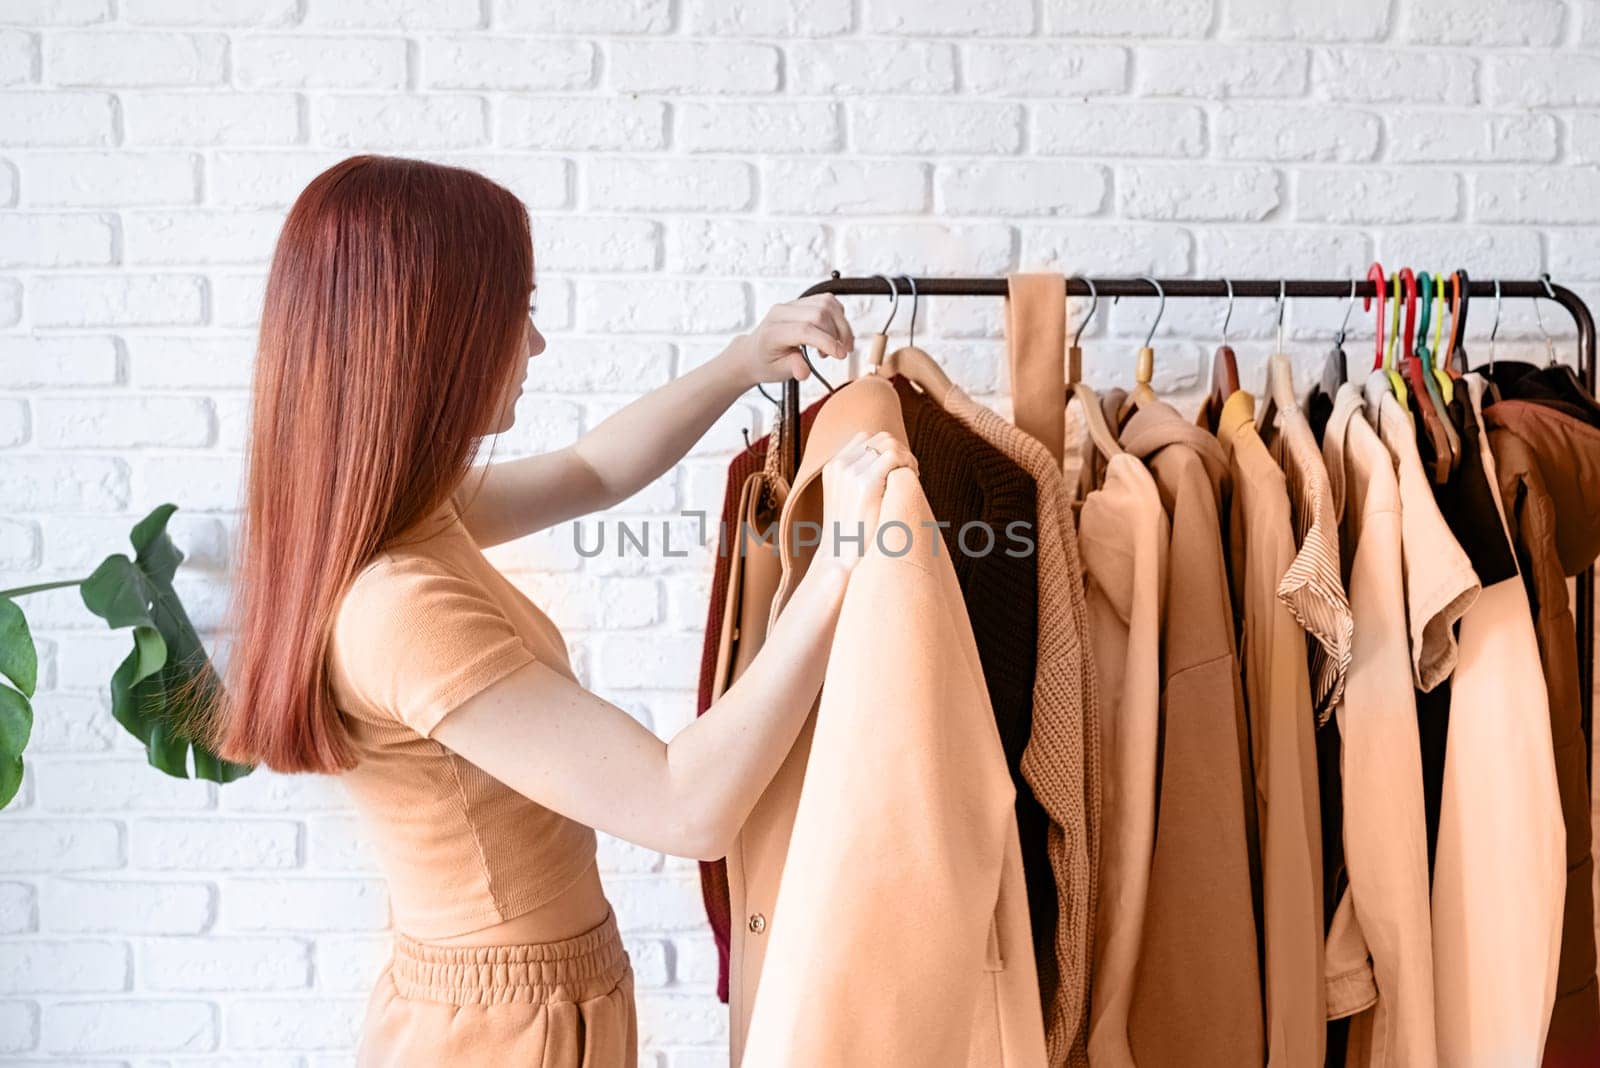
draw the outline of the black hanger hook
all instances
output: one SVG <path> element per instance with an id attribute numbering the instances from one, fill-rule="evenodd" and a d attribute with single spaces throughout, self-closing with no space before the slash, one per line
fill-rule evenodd
<path id="1" fill-rule="evenodd" d="M 908 346 L 915 347 L 915 330 L 919 301 L 918 293 L 915 280 L 912 276 L 904 275 L 903 277 L 911 292 L 912 301 L 908 334 Z"/>
<path id="2" fill-rule="evenodd" d="M 1098 306 L 1098 295 L 1097 288 L 1092 278 L 1085 276 L 1073 276 L 1080 277 L 1087 287 L 1091 297 L 1091 304 L 1088 312 L 1074 334 L 1072 348 L 1080 348 L 1081 337 L 1094 316 Z"/>

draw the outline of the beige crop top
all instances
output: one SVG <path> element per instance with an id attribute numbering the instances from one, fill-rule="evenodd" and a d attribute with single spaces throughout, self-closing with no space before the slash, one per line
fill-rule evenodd
<path id="1" fill-rule="evenodd" d="M 485 688 L 534 660 L 572 678 L 565 642 L 554 624 L 485 558 L 451 505 L 444 506 L 362 570 L 340 604 L 328 656 L 332 693 L 359 754 L 359 766 L 341 775 L 365 821 L 388 881 L 394 926 L 415 939 L 457 937 L 516 917 L 558 897 L 596 861 L 595 831 L 534 803 L 430 738 L 445 715 Z"/>

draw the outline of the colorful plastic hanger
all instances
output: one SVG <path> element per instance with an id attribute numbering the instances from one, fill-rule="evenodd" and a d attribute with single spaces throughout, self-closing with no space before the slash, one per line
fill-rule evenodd
<path id="1" fill-rule="evenodd" d="M 1390 276 L 1392 309 L 1387 346 L 1384 351 L 1383 360 L 1380 366 L 1389 380 L 1391 389 L 1403 407 L 1409 412 L 1409 396 L 1405 383 L 1397 368 L 1395 358 L 1395 349 L 1400 330 L 1400 320 L 1402 279 L 1399 275 Z"/>
<path id="2" fill-rule="evenodd" d="M 1447 355 L 1441 347 L 1443 340 L 1443 328 L 1446 306 L 1442 276 L 1435 276 L 1435 300 L 1434 343 L 1431 350 L 1431 357 L 1428 368 L 1438 386 L 1438 390 L 1447 406 L 1453 401 L 1453 381 L 1441 366 L 1441 356 L 1447 361 Z"/>

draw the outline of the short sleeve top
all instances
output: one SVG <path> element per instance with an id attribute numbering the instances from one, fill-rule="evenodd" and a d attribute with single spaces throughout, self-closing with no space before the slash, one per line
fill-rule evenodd
<path id="1" fill-rule="evenodd" d="M 404 934 L 423 939 L 454 937 L 503 922 L 549 902 L 573 884 L 595 862 L 595 832 L 523 796 L 432 739 L 436 727 L 452 710 L 493 684 L 534 661 L 573 678 L 564 639 L 552 621 L 487 560 L 451 505 L 445 505 L 382 552 L 357 575 L 338 608 L 327 658 L 333 697 L 357 750 L 358 765 L 341 776 L 363 817 L 388 881 L 394 924 Z"/>

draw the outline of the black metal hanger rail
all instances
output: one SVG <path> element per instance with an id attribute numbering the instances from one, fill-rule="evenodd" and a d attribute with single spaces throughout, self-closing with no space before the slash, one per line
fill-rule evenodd
<path id="1" fill-rule="evenodd" d="M 1344 279 L 1155 279 L 1156 284 L 1139 277 L 1084 278 L 1075 275 L 1065 279 L 1065 296 L 1152 298 L 1251 298 L 1328 299 L 1375 298 L 1382 296 L 1371 281 Z M 910 294 L 913 290 L 918 297 L 953 296 L 1006 297 L 1009 283 L 1004 276 L 920 277 L 894 276 L 894 287 L 882 276 L 843 276 L 834 271 L 831 277 L 808 288 L 801 296 L 828 292 L 837 296 Z M 1570 313 L 1577 331 L 1577 373 L 1592 395 L 1596 389 L 1595 320 L 1587 304 L 1572 290 L 1540 279 L 1521 281 L 1471 279 L 1466 291 L 1471 298 L 1550 299 Z M 1576 626 L 1579 651 L 1579 678 L 1586 763 L 1590 762 L 1593 746 L 1592 726 L 1594 673 L 1594 570 L 1592 566 L 1576 578 Z M 786 426 L 798 428 L 800 414 L 799 383 L 792 378 L 784 383 L 782 417 Z M 790 434 L 790 472 L 798 470 L 801 457 L 799 433 Z"/>

